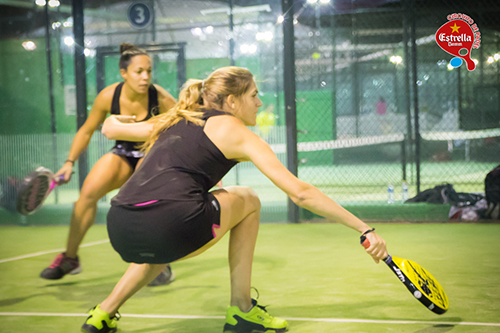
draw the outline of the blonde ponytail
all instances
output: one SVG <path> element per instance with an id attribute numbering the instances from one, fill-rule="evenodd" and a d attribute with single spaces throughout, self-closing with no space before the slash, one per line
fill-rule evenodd
<path id="1" fill-rule="evenodd" d="M 202 105 L 201 93 L 203 82 L 202 80 L 190 79 L 184 85 L 180 93 L 178 102 L 167 112 L 154 117 L 150 120 L 153 124 L 153 130 L 149 137 L 140 148 L 147 153 L 151 148 L 162 132 L 166 130 L 170 127 L 176 124 L 183 119 L 201 126 L 203 122 L 202 118 L 203 112 L 201 111 Z"/>
<path id="2" fill-rule="evenodd" d="M 237 97 L 242 96 L 250 88 L 253 81 L 253 75 L 246 69 L 233 66 L 218 69 L 213 72 L 204 80 L 190 79 L 184 85 L 180 93 L 178 102 L 167 112 L 151 118 L 150 122 L 154 123 L 152 132 L 141 148 L 147 153 L 163 131 L 183 120 L 191 122 L 202 127 L 204 121 L 200 118 L 204 115 L 202 109 L 210 109 L 223 110 L 225 98 L 230 95 Z"/>

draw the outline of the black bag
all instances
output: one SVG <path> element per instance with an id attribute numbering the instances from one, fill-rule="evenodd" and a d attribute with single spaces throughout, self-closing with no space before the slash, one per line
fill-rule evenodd
<path id="1" fill-rule="evenodd" d="M 485 194 L 487 202 L 488 207 L 485 213 L 485 218 L 495 219 L 497 220 L 499 219 L 500 201 L 500 164 L 486 175 L 485 180 Z"/>
<path id="2" fill-rule="evenodd" d="M 475 193 L 456 192 L 451 184 L 446 183 L 441 185 L 435 186 L 434 188 L 425 190 L 414 197 L 404 202 L 408 203 L 425 202 L 435 204 L 449 204 L 458 208 L 462 207 L 473 206 L 480 200 L 484 199 L 484 195 Z"/>

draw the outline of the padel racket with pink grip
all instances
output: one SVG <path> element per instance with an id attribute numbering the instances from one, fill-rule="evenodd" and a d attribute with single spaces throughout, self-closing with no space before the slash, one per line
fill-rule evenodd
<path id="1" fill-rule="evenodd" d="M 43 167 L 39 167 L 24 179 L 23 183 L 18 191 L 17 202 L 16 207 L 18 212 L 23 215 L 30 215 L 36 212 L 42 205 L 51 192 L 58 184 L 58 182 L 65 178 L 62 176 L 55 178 L 52 171 Z"/>
<path id="2" fill-rule="evenodd" d="M 418 264 L 410 260 L 396 257 L 389 255 L 383 259 L 384 262 L 406 287 L 414 297 L 430 310 L 437 314 L 442 314 L 446 312 L 449 306 L 449 301 L 447 296 L 441 285 L 439 283 L 430 273 Z M 370 246 L 369 240 L 363 235 L 360 240 L 362 246 L 366 249 Z"/>

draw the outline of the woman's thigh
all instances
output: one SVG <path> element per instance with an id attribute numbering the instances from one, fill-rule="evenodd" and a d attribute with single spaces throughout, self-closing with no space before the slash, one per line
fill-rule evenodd
<path id="1" fill-rule="evenodd" d="M 96 162 L 87 176 L 82 187 L 81 195 L 90 198 L 99 199 L 109 192 L 122 186 L 130 177 L 134 171 L 125 159 L 117 155 L 111 153 L 107 153 Z"/>
<path id="2" fill-rule="evenodd" d="M 251 214 L 255 212 L 260 213 L 260 202 L 256 193 L 250 187 L 232 186 L 217 190 L 211 192 L 218 201 L 220 209 L 220 227 L 213 230 L 215 237 L 209 242 L 199 249 L 188 255 L 180 259 L 181 260 L 193 257 L 202 253 L 217 243 L 226 233 Z"/>

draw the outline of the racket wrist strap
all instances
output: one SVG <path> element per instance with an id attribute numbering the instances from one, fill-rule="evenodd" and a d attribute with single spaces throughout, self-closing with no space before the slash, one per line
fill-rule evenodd
<path id="1" fill-rule="evenodd" d="M 68 159 L 64 162 L 67 163 L 68 163 L 68 162 L 72 164 L 74 167 L 75 161 L 74 160 Z"/>
<path id="2" fill-rule="evenodd" d="M 361 237 L 366 236 L 367 234 L 375 231 L 375 228 L 372 228 L 362 233 Z"/>

